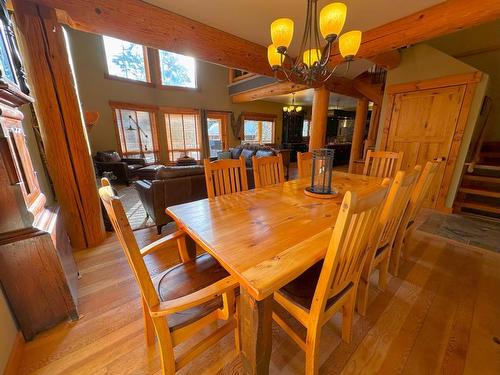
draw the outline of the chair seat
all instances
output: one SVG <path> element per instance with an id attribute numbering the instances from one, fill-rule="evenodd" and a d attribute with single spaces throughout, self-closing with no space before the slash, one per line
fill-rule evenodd
<path id="1" fill-rule="evenodd" d="M 171 268 L 154 278 L 155 287 L 162 302 L 182 297 L 209 286 L 214 283 L 230 275 L 211 255 L 205 253 L 198 256 L 190 262 L 179 264 Z M 218 309 L 224 307 L 221 296 L 203 304 L 181 312 L 173 314 L 168 316 L 168 322 L 171 331 L 177 330 L 205 316 Z"/>
<path id="2" fill-rule="evenodd" d="M 291 282 L 280 289 L 280 292 L 287 297 L 307 309 L 310 309 L 316 288 L 323 265 L 323 261 L 319 261 Z M 349 283 L 342 291 L 327 301 L 326 306 L 326 310 L 330 307 L 352 288 L 353 284 Z"/>

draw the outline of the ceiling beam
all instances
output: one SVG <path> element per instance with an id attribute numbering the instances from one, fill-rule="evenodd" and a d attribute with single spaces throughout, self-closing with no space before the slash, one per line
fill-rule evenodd
<path id="1" fill-rule="evenodd" d="M 364 32 L 361 45 L 356 57 L 372 60 L 377 55 L 431 39 L 436 37 L 495 20 L 500 18 L 500 0 L 480 0 L 473 2 L 469 0 L 448 0 L 440 4 L 425 9 L 408 16 Z M 333 67 L 343 61 L 337 45 L 331 56 L 329 65 Z"/>
<path id="2" fill-rule="evenodd" d="M 375 103 L 380 105 L 382 101 L 383 95 L 383 84 L 373 84 L 371 81 L 371 72 L 366 72 L 353 79 L 353 84 L 354 88 L 371 101 Z"/>
<path id="3" fill-rule="evenodd" d="M 115 37 L 150 47 L 188 55 L 204 61 L 244 70 L 254 73 L 270 76 L 274 74 L 267 61 L 267 48 L 234 35 L 217 29 L 139 0 L 36 0 L 31 0 L 35 3 L 41 4 L 56 9 L 59 22 L 66 24 L 76 30 Z"/>
<path id="4" fill-rule="evenodd" d="M 392 50 L 373 56 L 368 59 L 380 67 L 385 68 L 383 69 L 390 70 L 395 68 L 400 65 L 401 59 L 401 54 L 399 50 Z"/>
<path id="5" fill-rule="evenodd" d="M 260 100 L 274 96 L 281 95 L 289 94 L 295 92 L 310 88 L 308 87 L 310 86 L 293 83 L 293 82 L 286 81 L 284 82 L 277 82 L 269 85 L 263 86 L 243 92 L 236 94 L 231 97 L 233 103 L 242 103 L 251 101 Z"/>

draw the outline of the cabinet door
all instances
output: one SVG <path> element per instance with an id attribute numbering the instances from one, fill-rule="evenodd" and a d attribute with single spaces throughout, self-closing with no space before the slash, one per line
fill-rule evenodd
<path id="1" fill-rule="evenodd" d="M 454 86 L 395 94 L 394 99 L 394 104 L 390 115 L 389 132 L 385 149 L 389 151 L 404 151 L 403 169 L 410 169 L 417 165 L 424 166 L 427 161 L 440 157 L 448 159 L 453 138 L 462 106 L 466 85 Z M 428 207 L 435 207 L 446 165 L 442 162 L 434 183 L 424 204 Z"/>

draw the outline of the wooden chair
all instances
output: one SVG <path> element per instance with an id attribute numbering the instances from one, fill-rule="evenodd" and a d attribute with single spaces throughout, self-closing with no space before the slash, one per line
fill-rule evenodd
<path id="1" fill-rule="evenodd" d="M 298 173 L 299 179 L 310 177 L 311 177 L 312 171 L 312 152 L 297 152 L 297 159 Z"/>
<path id="2" fill-rule="evenodd" d="M 354 192 L 346 192 L 341 207 L 333 232 L 329 228 L 327 234 L 330 243 L 324 243 L 327 252 L 324 260 L 319 262 L 274 294 L 274 299 L 277 303 L 273 309 L 273 318 L 306 353 L 306 374 L 317 374 L 319 366 L 319 354 L 320 338 L 323 325 L 338 311 L 342 310 L 343 318 L 342 339 L 348 343 L 351 339 L 351 328 L 353 319 L 356 295 L 360 274 L 367 254 L 369 239 L 375 227 L 373 223 L 377 222 L 387 191 L 386 187 L 382 187 L 360 198 Z M 286 323 L 282 313 L 284 309 L 306 328 L 307 332 L 305 340 L 290 326 Z M 304 241 L 302 250 L 307 251 L 310 242 Z"/>
<path id="3" fill-rule="evenodd" d="M 239 350 L 239 340 L 237 319 L 235 315 L 235 289 L 238 285 L 237 281 L 227 273 L 215 259 L 206 253 L 191 260 L 187 252 L 184 233 L 179 231 L 162 238 L 143 248 L 139 248 L 126 216 L 121 202 L 114 194 L 107 179 L 102 179 L 102 186 L 98 191 L 141 291 L 145 327 L 146 341 L 149 346 L 155 343 L 155 332 L 158 339 L 162 369 L 162 374 L 173 374 L 202 352 L 213 345 L 231 331 L 235 332 L 237 350 Z M 152 279 L 146 267 L 143 257 L 159 250 L 165 250 L 173 241 L 177 241 L 178 249 L 183 263 L 177 265 L 165 271 Z M 172 348 L 218 320 L 227 321 L 203 339 L 185 350 L 175 359 Z"/>
<path id="4" fill-rule="evenodd" d="M 262 157 L 258 158 L 253 155 L 252 160 L 255 188 L 263 187 L 276 184 L 284 183 L 285 181 L 283 163 L 282 156 L 283 155 L 279 154 L 275 156 Z"/>
<path id="5" fill-rule="evenodd" d="M 211 162 L 207 159 L 204 160 L 204 165 L 205 175 L 208 197 L 213 199 L 217 196 L 229 194 L 248 190 L 248 186 L 245 161 L 242 156 L 238 159 L 227 159 Z"/>
<path id="6" fill-rule="evenodd" d="M 421 166 L 416 166 L 413 172 L 398 171 L 390 189 L 377 225 L 377 229 L 373 238 L 361 276 L 359 285 L 358 298 L 358 313 L 363 316 L 366 314 L 368 298 L 370 276 L 377 267 L 379 269 L 378 280 L 378 286 L 380 290 L 384 291 L 387 285 L 389 263 L 392 249 L 397 230 L 414 189 L 416 183 L 421 170 Z M 389 187 L 390 181 L 387 177 L 381 185 Z"/>
<path id="7" fill-rule="evenodd" d="M 401 169 L 402 162 L 404 153 L 402 152 L 374 151 L 368 150 L 365 162 L 363 171 L 363 175 L 367 176 L 371 176 L 385 178 L 393 178 L 397 172 Z"/>
<path id="8" fill-rule="evenodd" d="M 393 275 L 397 276 L 399 270 L 399 266 L 402 249 L 406 240 L 414 229 L 415 220 L 432 185 L 433 185 L 436 174 L 438 170 L 441 159 L 437 159 L 436 161 L 428 161 L 419 179 L 411 196 L 406 210 L 396 233 L 390 264 L 390 270 Z"/>

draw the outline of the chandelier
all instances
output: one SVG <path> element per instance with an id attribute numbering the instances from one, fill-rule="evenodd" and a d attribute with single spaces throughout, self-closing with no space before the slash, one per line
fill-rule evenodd
<path id="1" fill-rule="evenodd" d="M 318 23 L 317 0 L 307 0 L 307 11 L 305 28 L 298 57 L 292 58 L 287 51 L 293 37 L 294 29 L 294 21 L 288 18 L 279 18 L 271 23 L 271 35 L 272 43 L 268 48 L 268 61 L 275 73 L 282 72 L 288 81 L 300 81 L 310 85 L 315 82 L 325 82 L 332 77 L 339 65 L 330 70 L 327 65 L 332 49 L 333 44 L 338 40 L 339 49 L 342 56 L 347 65 L 347 72 L 350 63 L 358 52 L 361 42 L 361 31 L 355 30 L 340 35 L 345 22 L 347 11 L 347 6 L 339 2 L 328 4 L 321 10 Z M 320 32 L 327 44 L 321 47 L 322 42 L 320 36 Z"/>
<path id="2" fill-rule="evenodd" d="M 298 114 L 298 113 L 302 111 L 302 107 L 300 106 L 295 106 L 295 93 L 292 93 L 292 104 L 289 106 L 285 106 L 283 107 L 283 111 L 292 115 Z"/>

